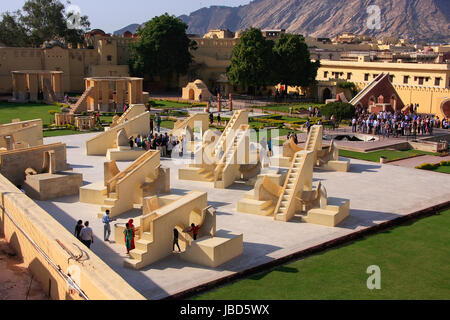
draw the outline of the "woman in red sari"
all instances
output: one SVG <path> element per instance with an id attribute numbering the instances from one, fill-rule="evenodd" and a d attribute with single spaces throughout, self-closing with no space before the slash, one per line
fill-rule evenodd
<path id="1" fill-rule="evenodd" d="M 130 250 L 136 249 L 135 248 L 135 226 L 133 224 L 134 220 L 132 219 L 131 218 L 128 222 L 129 226 L 132 231 L 132 236 L 130 246 Z"/>

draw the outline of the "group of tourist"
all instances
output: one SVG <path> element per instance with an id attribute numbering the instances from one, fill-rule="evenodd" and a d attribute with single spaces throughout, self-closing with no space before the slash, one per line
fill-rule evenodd
<path id="1" fill-rule="evenodd" d="M 359 132 L 369 134 L 378 135 L 389 138 L 390 136 L 399 137 L 397 136 L 418 135 L 433 135 L 433 129 L 438 128 L 448 129 L 448 119 L 445 118 L 441 121 L 438 116 L 424 115 L 417 114 L 414 108 L 410 108 L 408 112 L 393 112 L 367 113 L 363 110 L 357 109 L 356 113 L 352 120 L 352 132 L 355 133 Z"/>
<path id="2" fill-rule="evenodd" d="M 86 247 L 90 248 L 94 241 L 94 234 L 92 229 L 89 225 L 89 221 L 84 222 L 84 225 L 82 220 L 79 220 L 75 228 L 74 234 L 76 238 L 82 242 Z M 129 219 L 129 221 L 125 224 L 125 228 L 123 232 L 125 245 L 128 255 L 130 251 L 135 249 L 136 228 L 135 228 L 133 219 Z M 108 243 L 111 233 L 111 228 L 110 223 L 117 220 L 110 217 L 110 210 L 106 210 L 106 211 L 102 218 L 102 222 L 104 226 L 104 241 Z M 190 228 L 186 228 L 183 232 L 192 233 L 193 241 L 197 240 L 199 232 L 201 226 L 192 223 Z M 177 247 L 179 252 L 181 252 L 181 249 L 179 245 L 179 232 L 175 227 L 173 230 L 173 251 L 175 251 L 175 246 Z"/>
<path id="3" fill-rule="evenodd" d="M 148 136 L 142 135 L 138 135 L 135 139 L 133 136 L 129 138 L 129 146 L 132 148 L 141 148 L 147 151 L 150 150 L 158 150 L 161 152 L 161 156 L 171 158 L 173 149 L 177 146 L 181 155 L 182 155 L 182 145 L 180 140 L 176 137 L 171 134 L 169 135 L 168 133 L 162 134 L 154 133 L 153 135 L 151 134 Z"/>

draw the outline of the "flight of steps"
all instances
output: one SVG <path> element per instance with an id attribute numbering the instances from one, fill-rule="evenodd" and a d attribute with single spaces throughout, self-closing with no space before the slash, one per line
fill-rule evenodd
<path id="1" fill-rule="evenodd" d="M 207 169 L 203 168 L 201 168 L 198 172 L 203 178 L 205 181 L 212 182 L 214 181 L 214 173 L 211 171 Z"/>
<path id="2" fill-rule="evenodd" d="M 238 142 L 239 144 L 240 140 L 244 134 L 244 131 L 240 130 L 238 130 L 235 137 L 234 136 L 232 147 L 228 148 L 227 152 L 226 153 L 222 159 L 218 174 L 218 181 L 224 180 L 223 179 L 222 175 L 226 166 L 230 164 L 237 164 L 234 158 L 234 155 L 237 150 Z"/>
<path id="3" fill-rule="evenodd" d="M 240 200 L 237 205 L 237 211 L 243 212 L 265 216 L 270 216 L 274 214 L 276 202 L 275 204 L 273 200 L 255 200 L 254 198 L 253 189 L 244 195 L 243 199 Z"/>
<path id="4" fill-rule="evenodd" d="M 241 111 L 236 111 L 228 123 L 223 133 L 219 139 L 218 143 L 217 143 L 214 151 L 216 155 L 219 151 L 221 145 L 222 146 L 226 138 L 231 131 L 234 125 L 241 113 Z"/>
<path id="5" fill-rule="evenodd" d="M 139 269 L 141 266 L 145 257 L 149 252 L 150 246 L 151 245 L 153 241 L 152 236 L 150 232 L 143 232 L 142 238 L 138 240 L 135 241 L 135 249 L 131 251 L 130 250 L 130 254 L 131 258 L 126 258 L 124 263 L 126 267 L 137 269 Z"/>
<path id="6" fill-rule="evenodd" d="M 306 151 L 314 151 L 314 147 L 318 137 L 317 136 L 319 132 L 319 127 L 315 126 L 312 126 L 305 148 Z"/>
<path id="7" fill-rule="evenodd" d="M 294 203 L 294 192 L 295 184 L 298 179 L 301 172 L 301 169 L 305 159 L 300 152 L 295 154 L 290 170 L 286 179 L 285 185 L 283 191 L 275 210 L 275 216 L 276 220 L 287 221 L 285 218 Z"/>
<path id="8" fill-rule="evenodd" d="M 83 107 L 85 104 L 88 97 L 92 92 L 94 89 L 94 87 L 92 86 L 88 88 L 87 88 L 80 98 L 76 103 L 72 109 L 72 113 L 77 114 L 83 112 L 81 111 L 86 111 L 84 107 Z"/>

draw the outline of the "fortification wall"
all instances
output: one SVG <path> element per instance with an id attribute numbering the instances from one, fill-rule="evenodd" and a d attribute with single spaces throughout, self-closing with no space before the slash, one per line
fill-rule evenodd
<path id="1" fill-rule="evenodd" d="M 97 256 L 80 242 L 76 238 L 45 211 L 8 181 L 4 176 L 0 175 L 0 231 L 18 254 L 32 273 L 52 299 L 67 300 L 77 300 L 82 299 L 77 292 L 70 292 L 67 281 L 52 265 L 59 267 L 64 274 L 70 273 L 72 278 L 90 300 L 141 300 L 145 298 L 135 290 Z M 75 255 L 84 254 L 78 263 L 58 244 L 57 240 Z M 26 236 L 30 237 L 37 247 L 41 249 L 41 254 Z M 52 263 L 43 256 L 45 254 Z"/>

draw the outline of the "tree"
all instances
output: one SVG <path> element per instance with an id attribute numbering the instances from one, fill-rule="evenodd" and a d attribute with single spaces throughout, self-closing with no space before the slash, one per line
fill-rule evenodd
<path id="1" fill-rule="evenodd" d="M 355 107 L 351 104 L 349 103 L 337 102 L 333 102 L 328 104 L 321 108 L 321 113 L 329 119 L 330 119 L 333 114 L 338 122 L 339 121 L 346 119 L 350 119 L 354 116 L 356 111 Z"/>
<path id="2" fill-rule="evenodd" d="M 77 28 L 72 29 L 68 27 L 67 22 L 73 13 L 65 12 L 65 5 L 58 0 L 27 0 L 22 8 L 22 12 L 18 11 L 11 14 L 7 12 L 2 15 L 2 20 L 0 23 L 0 41 L 9 46 L 39 46 L 46 41 L 56 39 L 62 39 L 69 43 L 76 44 L 84 42 L 84 34 L 89 28 L 90 24 L 87 16 L 77 16 Z"/>
<path id="3" fill-rule="evenodd" d="M 18 47 L 26 47 L 30 45 L 29 37 L 28 36 L 26 27 L 20 22 L 20 11 L 10 13 L 6 12 L 2 14 L 2 18 L 0 22 L 0 42 L 7 46 Z"/>
<path id="4" fill-rule="evenodd" d="M 293 34 L 282 34 L 275 44 L 273 49 L 275 60 L 275 76 L 278 83 L 288 86 L 299 86 L 306 87 L 314 83 L 317 75 L 317 71 L 320 66 L 320 61 L 312 62 L 310 59 L 310 53 L 303 37 Z"/>
<path id="5" fill-rule="evenodd" d="M 87 16 L 80 16 L 77 22 L 79 28 L 75 29 L 69 29 L 67 25 L 67 20 L 71 17 L 71 13 L 65 13 L 65 5 L 58 0 L 27 0 L 23 7 L 24 15 L 22 20 L 29 30 L 30 39 L 32 44 L 36 46 L 41 45 L 44 41 L 51 40 L 55 38 L 63 38 L 66 42 L 75 44 L 84 42 L 83 36 L 90 26 Z"/>
<path id="6" fill-rule="evenodd" d="M 231 64 L 227 71 L 227 75 L 230 82 L 234 85 L 253 87 L 272 85 L 276 84 L 273 71 L 273 63 L 274 61 L 272 49 L 274 44 L 272 40 L 266 40 L 259 29 L 251 28 L 242 35 L 239 42 L 233 50 Z"/>
<path id="7" fill-rule="evenodd" d="M 188 26 L 181 19 L 165 14 L 154 18 L 146 23 L 144 27 L 139 29 L 137 33 L 140 39 L 137 42 L 130 44 L 130 68 L 133 75 L 141 77 L 147 75 L 153 78 L 157 76 L 170 82 L 174 74 L 177 76 L 186 74 L 193 59 L 189 49 L 195 49 L 195 42 L 190 40 L 186 33 Z"/>

